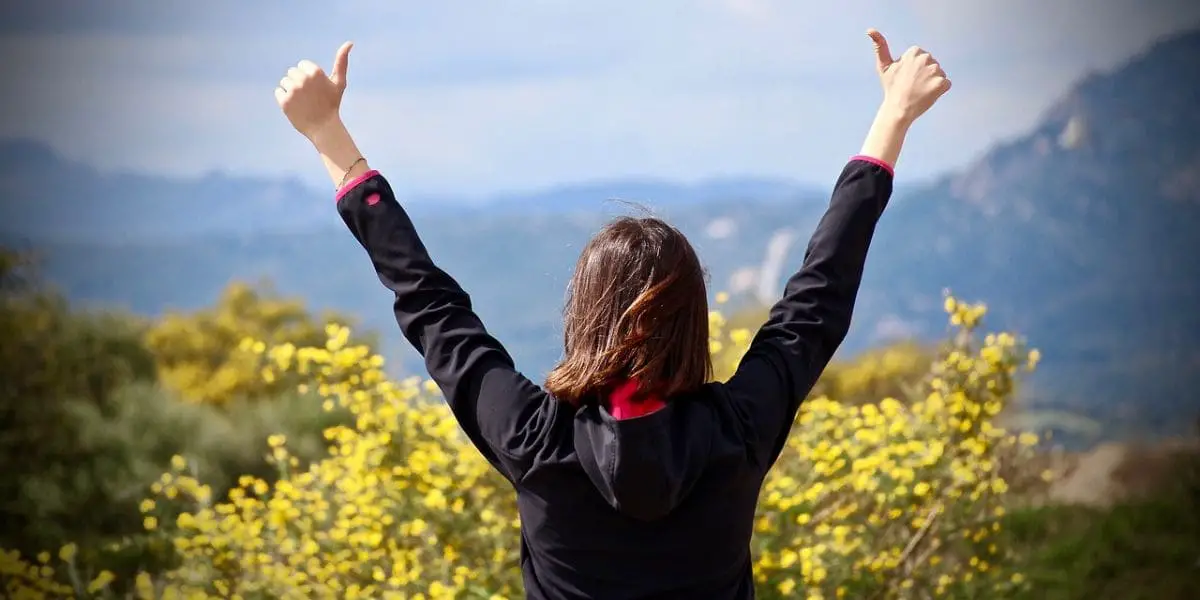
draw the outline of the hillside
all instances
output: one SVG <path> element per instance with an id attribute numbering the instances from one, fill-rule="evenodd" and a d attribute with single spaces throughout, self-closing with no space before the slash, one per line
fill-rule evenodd
<path id="1" fill-rule="evenodd" d="M 1195 397 L 1200 374 L 1200 265 L 1192 258 L 1200 215 L 1200 70 L 1200 31 L 1163 41 L 1111 73 L 1093 74 L 1072 87 L 1029 134 L 992 149 L 967 168 L 931 184 L 898 193 L 880 227 L 846 353 L 895 337 L 941 333 L 940 292 L 949 287 L 960 297 L 986 300 L 994 311 L 990 326 L 1021 330 L 1047 359 L 1028 392 L 1034 404 L 1072 409 L 1098 421 L 1163 431 L 1189 426 L 1200 404 Z M 353 240 L 341 230 L 325 192 L 287 181 L 247 180 L 216 175 L 187 182 L 152 176 L 102 174 L 23 141 L 0 146 L 0 237 L 18 245 L 34 245 L 46 256 L 47 274 L 77 300 L 123 304 L 145 313 L 204 305 L 231 279 L 269 278 L 283 292 L 304 295 L 316 307 L 340 308 L 361 316 L 366 325 L 391 332 L 390 303 Z M 798 264 L 828 191 L 786 182 L 747 180 L 685 186 L 653 181 L 600 182 L 472 201 L 469 211 L 460 204 L 414 201 L 414 215 L 432 253 L 471 292 L 484 318 L 531 375 L 542 374 L 558 355 L 558 321 L 565 279 L 584 240 L 610 215 L 628 208 L 603 201 L 613 196 L 647 203 L 691 235 L 708 266 L 714 289 L 776 292 L 789 267 Z M 396 334 L 391 353 L 416 369 Z"/>
<path id="2" fill-rule="evenodd" d="M 122 173 L 102 173 L 89 166 L 64 159 L 40 143 L 17 139 L 0 142 L 0 236 L 40 241 L 85 242 L 100 244 L 135 239 L 159 242 L 216 233 L 247 233 L 263 231 L 304 231 L 323 221 L 321 195 L 292 179 L 246 179 L 214 173 L 199 178 L 184 180 L 152 174 Z"/>

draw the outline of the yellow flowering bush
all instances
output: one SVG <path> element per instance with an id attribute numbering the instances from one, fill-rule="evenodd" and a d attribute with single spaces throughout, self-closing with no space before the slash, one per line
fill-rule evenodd
<path id="1" fill-rule="evenodd" d="M 122 596 L 138 598 L 520 598 L 518 521 L 511 487 L 470 447 L 432 385 L 417 378 L 396 382 L 383 375 L 383 359 L 362 345 L 350 344 L 348 328 L 331 325 L 324 347 L 266 346 L 247 339 L 242 346 L 257 354 L 263 378 L 296 377 L 323 398 L 325 410 L 348 410 L 353 425 L 327 428 L 328 456 L 309 465 L 295 459 L 282 435 L 269 438 L 270 459 L 281 472 L 275 483 L 247 476 L 224 498 L 216 498 L 188 459 L 177 456 L 142 504 L 145 529 L 175 549 L 176 562 L 167 569 L 120 582 L 108 571 L 92 572 L 77 564 L 74 547 L 29 559 L 10 552 L 0 554 L 0 577 L 10 598 Z M 930 367 L 916 398 L 883 398 L 874 403 L 845 404 L 821 395 L 805 403 L 786 449 L 763 489 L 754 543 L 760 597 L 859 598 L 950 594 L 964 586 L 988 585 L 995 595 L 1022 584 L 1020 576 L 1004 569 L 1006 550 L 992 541 L 1006 500 L 1008 471 L 1037 440 L 1028 434 L 1018 437 L 996 426 L 995 420 L 1013 396 L 1017 372 L 1038 359 L 1010 334 L 975 336 L 985 308 L 946 299 L 954 334 Z M 720 313 L 712 316 L 713 352 L 720 346 L 746 348 L 750 331 L 726 328 Z"/>
<path id="2" fill-rule="evenodd" d="M 161 383 L 189 401 L 224 405 L 234 400 L 270 398 L 296 385 L 297 378 L 281 372 L 264 375 L 259 369 L 256 355 L 237 342 L 251 335 L 258 344 L 282 345 L 288 343 L 300 345 L 320 345 L 324 340 L 323 327 L 327 322 L 345 326 L 350 320 L 334 313 L 312 314 L 300 300 L 280 297 L 268 287 L 257 287 L 236 281 L 224 289 L 214 305 L 192 312 L 169 312 L 153 323 L 144 336 L 144 343 L 152 355 Z"/>
<path id="3" fill-rule="evenodd" d="M 1005 560 L 1005 549 L 992 542 L 1003 515 L 1009 477 L 1038 441 L 1034 434 L 1013 435 L 994 424 L 1014 394 L 1015 376 L 1022 367 L 1032 369 L 1038 358 L 1010 334 L 987 335 L 980 346 L 973 335 L 985 312 L 983 305 L 967 305 L 947 297 L 946 309 L 957 332 L 933 365 L 918 398 L 884 398 L 875 403 L 853 406 L 822 396 L 806 401 L 785 451 L 764 487 L 756 529 L 756 577 L 764 597 L 789 596 L 803 590 L 809 598 L 946 595 L 986 585 L 996 597 L 1021 584 L 1021 576 L 994 569 Z"/>

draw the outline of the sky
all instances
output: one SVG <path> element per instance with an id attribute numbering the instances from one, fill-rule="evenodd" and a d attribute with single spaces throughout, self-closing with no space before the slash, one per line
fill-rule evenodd
<path id="1" fill-rule="evenodd" d="M 6 81 L 0 136 L 43 140 L 68 157 L 105 169 L 193 176 L 217 170 L 239 175 L 296 176 L 315 184 L 329 185 L 310 145 L 290 128 L 274 101 L 273 88 L 289 67 L 306 58 L 328 67 L 340 42 L 354 40 L 343 117 L 369 159 L 402 191 L 477 195 L 613 177 L 644 176 L 686 181 L 728 176 L 768 176 L 817 183 L 834 178 L 844 160 L 856 152 L 881 96 L 865 29 L 876 26 L 888 36 L 895 53 L 919 44 L 941 61 L 955 87 L 913 130 L 898 169 L 914 181 L 967 165 L 995 142 L 1019 136 L 1082 75 L 1118 65 L 1163 35 L 1200 25 L 1200 3 L 1176 0 L 863 1 L 848 3 L 808 0 L 490 0 L 486 2 L 215 0 L 43 0 L 2 3 L 0 22 L 0 80 Z"/>

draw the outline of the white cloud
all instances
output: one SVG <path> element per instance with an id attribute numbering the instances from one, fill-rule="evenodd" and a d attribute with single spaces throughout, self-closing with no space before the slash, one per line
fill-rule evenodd
<path id="1" fill-rule="evenodd" d="M 709 222 L 705 229 L 705 234 L 710 238 L 720 240 L 736 235 L 738 229 L 736 220 L 731 217 L 720 217 Z"/>

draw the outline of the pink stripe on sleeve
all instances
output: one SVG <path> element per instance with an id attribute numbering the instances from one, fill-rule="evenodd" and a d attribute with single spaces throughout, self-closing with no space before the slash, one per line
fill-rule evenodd
<path id="1" fill-rule="evenodd" d="M 894 167 L 884 161 L 874 157 L 862 155 L 855 155 L 849 160 L 853 161 L 857 160 L 873 164 L 887 171 L 889 174 L 894 176 Z"/>
<path id="2" fill-rule="evenodd" d="M 347 193 L 364 182 L 380 174 L 377 170 L 370 170 L 348 182 L 337 191 L 335 198 L 335 202 L 340 200 Z"/>

